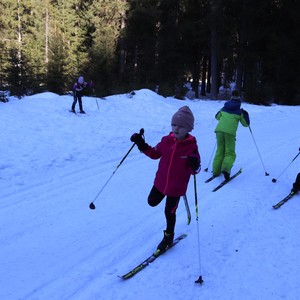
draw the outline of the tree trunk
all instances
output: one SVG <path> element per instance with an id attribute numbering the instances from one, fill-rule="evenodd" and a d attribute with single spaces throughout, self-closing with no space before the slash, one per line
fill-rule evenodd
<path id="1" fill-rule="evenodd" d="M 119 81 L 122 82 L 123 80 L 124 73 L 125 67 L 125 45 L 124 38 L 125 37 L 121 36 L 119 42 L 119 49 L 118 53 L 119 59 Z M 125 22 L 124 18 L 122 18 L 121 23 L 121 31 L 123 31 L 125 27 Z M 122 14 L 125 15 L 125 13 Z"/>
<path id="2" fill-rule="evenodd" d="M 211 59 L 211 98 L 216 99 L 217 99 L 218 93 L 218 53 L 219 41 L 217 30 L 217 25 L 219 6 L 219 0 L 212 0 L 210 1 L 211 7 Z"/>
<path id="3" fill-rule="evenodd" d="M 47 67 L 49 60 L 49 43 L 48 45 L 49 41 L 49 16 L 48 7 L 46 8 L 45 25 L 45 59 L 46 69 L 47 71 Z"/>
<path id="4" fill-rule="evenodd" d="M 244 55 L 246 36 L 246 23 L 247 13 L 246 8 L 247 10 L 247 5 L 246 0 L 242 0 L 242 9 L 240 25 L 239 36 L 239 41 L 237 55 L 237 64 L 236 71 L 237 69 L 236 78 L 236 90 L 241 94 L 243 86 L 243 82 L 244 64 L 244 59 L 245 55 Z"/>
<path id="5" fill-rule="evenodd" d="M 202 62 L 202 68 L 201 85 L 201 93 L 200 91 L 201 96 L 206 96 L 206 89 L 205 91 L 206 83 L 207 66 L 207 58 L 208 57 L 204 56 Z"/>

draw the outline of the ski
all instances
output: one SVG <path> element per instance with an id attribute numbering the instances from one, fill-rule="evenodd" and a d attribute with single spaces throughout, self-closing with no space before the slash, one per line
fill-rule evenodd
<path id="1" fill-rule="evenodd" d="M 230 177 L 229 180 L 225 180 L 221 182 L 218 186 L 213 189 L 212 192 L 215 192 L 221 188 L 236 177 L 240 174 L 242 173 L 242 169 L 240 169 L 240 170 Z"/>
<path id="2" fill-rule="evenodd" d="M 183 197 L 186 209 L 187 215 L 187 224 L 189 225 L 191 221 L 191 214 L 188 202 L 187 197 L 185 194 Z"/>
<path id="3" fill-rule="evenodd" d="M 204 182 L 207 183 L 211 181 L 217 177 L 219 176 L 215 176 L 213 175 Z"/>
<path id="4" fill-rule="evenodd" d="M 284 198 L 276 204 L 274 205 L 273 206 L 274 209 L 278 209 L 280 207 L 289 200 L 296 194 L 295 192 L 291 191 L 290 194 L 289 194 Z"/>
<path id="5" fill-rule="evenodd" d="M 142 270 L 155 260 L 160 256 L 176 245 L 178 242 L 187 237 L 187 234 L 183 234 L 174 239 L 172 246 L 167 249 L 167 251 L 163 252 L 162 252 L 158 249 L 150 256 L 137 266 L 133 269 L 127 273 L 122 276 L 119 277 L 122 279 L 128 279 L 132 277 Z"/>
<path id="6" fill-rule="evenodd" d="M 78 114 L 75 110 L 75 112 L 71 110 L 69 110 L 69 112 L 75 114 L 73 115 L 81 116 L 85 115 L 88 116 L 88 114 L 84 113 L 86 112 L 82 113 L 78 112 Z"/>

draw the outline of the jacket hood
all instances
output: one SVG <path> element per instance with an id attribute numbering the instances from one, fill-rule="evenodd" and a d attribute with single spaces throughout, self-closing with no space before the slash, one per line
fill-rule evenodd
<path id="1" fill-rule="evenodd" d="M 241 115 L 241 111 L 240 106 L 241 108 L 241 102 L 239 97 L 232 97 L 231 100 L 227 101 L 224 105 L 224 106 L 221 110 L 225 112 L 231 113 L 239 115 Z"/>

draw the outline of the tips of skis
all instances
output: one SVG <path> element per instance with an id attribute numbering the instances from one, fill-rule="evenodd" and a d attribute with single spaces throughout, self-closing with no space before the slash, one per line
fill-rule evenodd
<path id="1" fill-rule="evenodd" d="M 119 276 L 120 278 L 125 280 L 131 278 L 146 267 L 160 256 L 165 253 L 167 252 L 173 247 L 181 240 L 187 237 L 187 234 L 182 234 L 175 239 L 174 240 L 172 246 L 169 247 L 166 251 L 162 252 L 158 249 L 150 256 L 137 266 L 127 273 L 122 276 Z"/>
<path id="2" fill-rule="evenodd" d="M 205 179 L 205 183 L 208 183 L 217 177 L 219 176 L 212 175 L 211 177 L 206 180 Z"/>
<path id="3" fill-rule="evenodd" d="M 186 195 L 183 196 L 185 207 L 186 207 L 187 217 L 187 225 L 189 225 L 191 221 L 191 214 L 188 202 L 187 197 Z"/>
<path id="4" fill-rule="evenodd" d="M 279 208 L 289 200 L 296 194 L 294 191 L 291 191 L 288 195 L 276 204 L 274 205 L 273 206 L 274 209 L 278 209 Z"/>
<path id="5" fill-rule="evenodd" d="M 226 179 L 223 181 L 216 187 L 211 191 L 214 192 L 215 192 L 231 181 L 236 177 L 242 173 L 242 168 L 240 168 L 238 172 L 237 172 L 228 179 L 230 180 L 226 180 Z"/>

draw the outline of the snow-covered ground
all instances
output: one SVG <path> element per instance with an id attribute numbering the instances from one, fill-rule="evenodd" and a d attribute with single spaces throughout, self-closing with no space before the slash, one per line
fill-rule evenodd
<path id="1" fill-rule="evenodd" d="M 46 93 L 26 97 L 22 100 L 12 99 L 7 103 L 0 104 L 0 300 L 61 300 L 65 299 L 86 300 L 178 299 L 187 300 L 242 300 L 276 299 L 295 300 L 300 298 L 299 272 L 300 268 L 300 197 L 296 196 L 277 211 L 271 207 L 288 194 L 299 170 L 300 157 L 290 163 L 298 153 L 300 144 L 300 106 L 259 106 L 243 103 L 242 107 L 250 113 L 252 134 L 248 128 L 239 127 L 237 137 L 237 159 L 233 171 L 243 167 L 243 173 L 233 181 L 215 193 L 210 192 L 223 178 L 218 178 L 209 183 L 203 183 L 211 174 L 211 158 L 215 144 L 215 113 L 223 106 L 224 101 L 187 100 L 183 101 L 163 97 L 143 88 L 130 98 L 126 95 L 114 95 L 98 100 L 99 110 L 95 98 L 83 97 L 84 108 L 88 115 L 74 115 L 69 112 L 73 97 Z M 124 274 L 152 253 L 161 239 L 165 228 L 164 202 L 154 208 L 147 205 L 147 196 L 152 186 L 158 162 L 150 159 L 134 148 L 120 167 L 116 167 L 131 147 L 130 136 L 144 127 L 146 141 L 153 146 L 171 130 L 170 121 L 173 114 L 183 105 L 188 105 L 194 113 L 196 121 L 192 134 L 196 136 L 202 160 L 202 172 L 196 176 L 199 213 L 198 223 L 195 214 L 194 184 L 191 179 L 187 194 L 192 214 L 192 223 L 187 225 L 185 206 L 181 201 L 177 213 L 176 235 L 187 233 L 188 237 L 133 278 L 123 282 L 118 276 Z M 96 210 L 90 210 L 89 205 L 110 177 L 113 176 L 95 202 Z M 200 275 L 205 282 L 201 285 L 193 283 Z M 271 178 L 279 178 L 275 184 Z"/>

